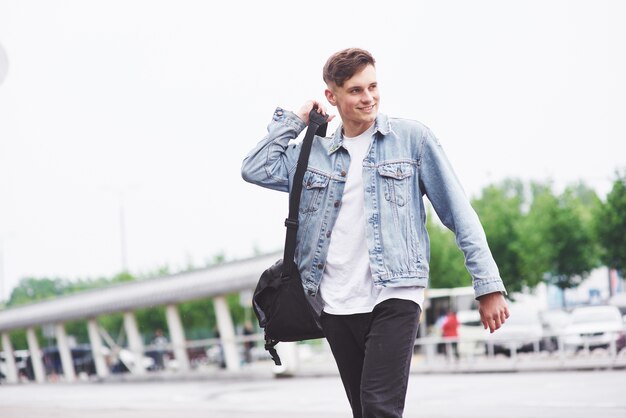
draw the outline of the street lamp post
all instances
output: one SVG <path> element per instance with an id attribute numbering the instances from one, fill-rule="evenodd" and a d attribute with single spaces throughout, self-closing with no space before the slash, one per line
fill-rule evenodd
<path id="1" fill-rule="evenodd" d="M 120 241 L 121 257 L 122 271 L 126 273 L 128 270 L 128 262 L 127 257 L 126 238 L 125 215 L 124 195 L 120 192 L 120 206 L 119 211 L 120 233 Z"/>
<path id="2" fill-rule="evenodd" d="M 4 242 L 3 237 L 0 236 L 0 301 L 1 303 L 4 299 L 4 284 L 5 280 L 4 267 Z"/>
<path id="3" fill-rule="evenodd" d="M 8 57 L 5 50 L 0 43 L 0 85 L 2 84 L 8 73 Z"/>
<path id="4" fill-rule="evenodd" d="M 2 236 L 0 236 L 0 302 L 4 300 L 4 285 L 5 281 L 4 266 L 4 241 Z M 0 84 L 1 86 L 8 73 L 8 58 L 5 50 L 0 43 Z"/>

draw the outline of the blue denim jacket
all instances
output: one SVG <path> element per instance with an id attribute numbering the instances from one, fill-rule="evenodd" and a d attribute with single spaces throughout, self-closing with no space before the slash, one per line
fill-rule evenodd
<path id="1" fill-rule="evenodd" d="M 378 113 L 373 139 L 368 154 L 362 163 L 365 200 L 367 242 L 375 285 L 384 287 L 427 286 L 429 270 L 429 239 L 425 225 L 426 215 L 422 196 L 427 196 L 443 224 L 455 233 L 457 244 L 464 254 L 466 266 L 472 277 L 476 297 L 493 292 L 506 292 L 496 264 L 489 249 L 483 229 L 437 139 L 427 127 L 416 121 L 392 118 Z M 341 125 L 331 138 L 315 137 L 307 169 L 304 178 L 300 205 L 296 257 L 304 287 L 310 296 L 315 296 L 321 281 L 333 228 L 341 203 L 350 156 L 342 146 L 343 137 Z M 246 181 L 272 189 L 287 192 L 291 189 L 301 144 L 291 143 L 306 127 L 303 121 L 291 112 L 277 108 L 268 127 L 268 133 L 246 157 L 242 165 L 242 176 Z"/>

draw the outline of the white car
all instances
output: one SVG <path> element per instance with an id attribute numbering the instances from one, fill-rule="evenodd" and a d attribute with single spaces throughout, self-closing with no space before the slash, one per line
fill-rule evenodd
<path id="1" fill-rule="evenodd" d="M 543 338 L 541 344 L 541 349 L 551 352 L 557 351 L 559 346 L 558 340 L 562 337 L 565 330 L 571 321 L 569 313 L 561 309 L 556 309 L 552 310 L 547 310 L 539 312 L 544 332 Z"/>
<path id="2" fill-rule="evenodd" d="M 17 373 L 22 375 L 29 376 L 28 365 L 28 359 L 30 355 L 29 350 L 15 350 L 13 354 Z M 5 352 L 0 352 L 0 378 L 6 378 L 8 372 L 8 368 L 6 364 Z"/>
<path id="3" fill-rule="evenodd" d="M 462 310 L 457 312 L 457 319 L 459 323 L 459 330 L 458 328 L 459 340 L 458 351 L 461 356 L 473 356 L 485 354 L 485 346 L 484 341 L 488 333 L 483 327 L 478 310 Z"/>
<path id="4" fill-rule="evenodd" d="M 570 325 L 566 327 L 564 341 L 565 348 L 577 350 L 585 348 L 593 349 L 601 347 L 608 348 L 614 340 L 617 351 L 621 350 L 626 344 L 626 340 L 621 313 L 617 307 L 605 305 L 607 306 L 589 306 L 576 308 L 572 312 Z"/>
<path id="5" fill-rule="evenodd" d="M 513 349 L 517 352 L 539 351 L 543 334 L 543 330 L 538 311 L 532 307 L 528 307 L 511 305 L 509 310 L 510 312 L 510 317 L 495 333 L 487 335 L 487 339 L 493 345 L 494 353 L 503 353 L 509 355 Z"/>

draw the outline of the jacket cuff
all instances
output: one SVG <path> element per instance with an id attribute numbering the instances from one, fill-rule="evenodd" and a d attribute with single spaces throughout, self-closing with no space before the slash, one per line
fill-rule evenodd
<path id="1" fill-rule="evenodd" d="M 274 112 L 272 122 L 275 123 L 293 128 L 300 132 L 306 128 L 305 123 L 296 114 L 292 112 L 279 107 L 277 107 Z"/>
<path id="2" fill-rule="evenodd" d="M 473 284 L 475 295 L 476 300 L 481 296 L 492 293 L 500 292 L 504 295 L 508 294 L 507 293 L 502 280 L 498 278 L 498 279 L 489 280 L 485 280 L 475 281 Z"/>

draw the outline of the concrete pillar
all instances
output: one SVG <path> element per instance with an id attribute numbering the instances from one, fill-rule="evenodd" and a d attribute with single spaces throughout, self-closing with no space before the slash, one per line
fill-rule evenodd
<path id="1" fill-rule="evenodd" d="M 145 366 L 143 362 L 144 352 L 144 348 L 142 339 L 138 329 L 137 323 L 133 312 L 125 312 L 123 317 L 125 330 L 128 340 L 129 348 L 133 355 L 133 363 L 131 372 L 140 375 L 146 372 Z"/>
<path id="2" fill-rule="evenodd" d="M 166 310 L 166 318 L 175 358 L 178 364 L 178 371 L 187 371 L 190 369 L 190 365 L 186 347 L 186 340 L 182 324 L 176 305 L 167 305 Z"/>
<path id="3" fill-rule="evenodd" d="M 6 378 L 7 382 L 12 383 L 18 383 L 18 376 L 13 349 L 9 334 L 4 331 L 1 335 L 3 354 L 4 352 L 5 366 L 5 370 Z"/>
<path id="4" fill-rule="evenodd" d="M 34 375 L 36 383 L 44 383 L 46 378 L 45 370 L 43 366 L 42 355 L 34 328 L 30 327 L 26 329 L 26 334 L 33 370 Z"/>
<path id="5" fill-rule="evenodd" d="M 70 348 L 68 342 L 67 335 L 65 331 L 64 324 L 60 323 L 55 324 L 55 333 L 57 345 L 61 361 L 64 377 L 67 382 L 73 382 L 76 380 L 76 376 L 71 353 Z"/>
<path id="6" fill-rule="evenodd" d="M 96 319 L 93 318 L 88 320 L 87 324 L 88 328 L 88 333 L 92 350 L 92 354 L 94 359 L 96 373 L 99 378 L 106 378 L 109 374 L 109 369 L 106 363 L 103 353 L 103 348 L 102 341 L 99 334 L 99 326 Z"/>
<path id="7" fill-rule="evenodd" d="M 215 309 L 218 328 L 227 370 L 232 371 L 240 370 L 240 360 L 235 339 L 235 332 L 234 327 L 227 302 L 224 296 L 220 296 L 213 299 Z"/>

